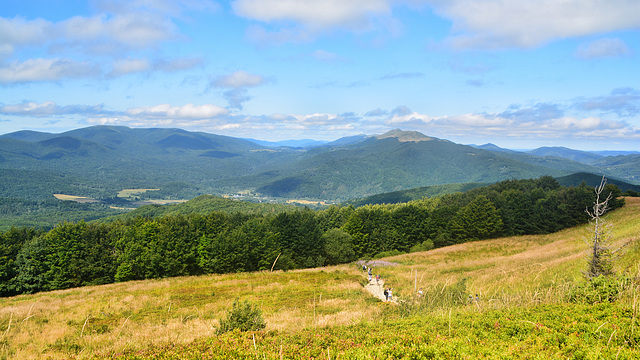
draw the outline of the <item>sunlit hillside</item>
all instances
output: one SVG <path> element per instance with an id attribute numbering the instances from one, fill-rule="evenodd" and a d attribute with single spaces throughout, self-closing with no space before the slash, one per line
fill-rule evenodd
<path id="1" fill-rule="evenodd" d="M 511 237 L 463 244 L 384 259 L 372 268 L 394 291 L 398 303 L 384 303 L 365 291 L 366 277 L 358 264 L 303 270 L 216 275 L 130 282 L 58 291 L 0 299 L 0 359 L 67 358 L 180 358 L 184 359 L 251 358 L 331 358 L 636 358 L 640 356 L 640 324 L 638 320 L 640 260 L 640 198 L 626 198 L 626 206 L 608 215 L 607 220 L 614 225 L 613 236 L 617 243 L 634 241 L 616 263 L 615 272 L 628 277 L 627 286 L 615 304 L 588 305 L 569 303 L 567 295 L 575 284 L 582 282 L 588 247 L 584 240 L 591 232 L 586 225 L 547 235 Z M 214 334 L 220 320 L 230 309 L 234 299 L 249 299 L 262 309 L 267 326 L 263 332 Z M 416 290 L 424 290 L 424 298 L 417 299 Z"/>

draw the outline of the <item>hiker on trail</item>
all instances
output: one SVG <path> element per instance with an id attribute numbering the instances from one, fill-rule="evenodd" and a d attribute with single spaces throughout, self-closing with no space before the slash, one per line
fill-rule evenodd
<path id="1" fill-rule="evenodd" d="M 383 294 L 384 292 L 385 297 L 385 301 L 388 301 L 389 299 L 389 295 L 388 290 L 389 289 L 385 288 Z"/>
<path id="2" fill-rule="evenodd" d="M 388 301 L 392 301 L 393 300 L 392 293 L 392 288 L 389 288 L 387 292 L 388 292 Z"/>
<path id="3" fill-rule="evenodd" d="M 379 285 L 380 275 L 378 275 L 380 274 L 376 275 L 376 284 Z"/>
<path id="4" fill-rule="evenodd" d="M 370 283 L 371 283 L 373 274 L 372 275 L 372 270 L 369 266 L 368 273 L 368 278 Z"/>
<path id="5" fill-rule="evenodd" d="M 362 265 L 362 270 L 365 271 L 367 270 L 367 268 L 365 264 Z"/>

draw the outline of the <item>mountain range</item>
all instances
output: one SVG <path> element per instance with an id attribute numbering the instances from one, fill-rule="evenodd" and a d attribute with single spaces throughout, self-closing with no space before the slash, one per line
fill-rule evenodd
<path id="1" fill-rule="evenodd" d="M 562 148 L 541 148 L 526 152 L 503 149 L 494 145 L 468 146 L 410 131 L 394 130 L 378 136 L 362 135 L 340 139 L 333 142 L 264 143 L 213 134 L 175 129 L 145 129 L 114 126 L 94 126 L 56 134 L 31 131 L 20 131 L 0 136 L 0 198 L 49 199 L 56 193 L 105 199 L 115 197 L 118 191 L 131 188 L 160 189 L 147 195 L 165 198 L 190 198 L 203 194 L 251 194 L 255 196 L 275 198 L 303 198 L 338 202 L 383 193 L 427 186 L 457 183 L 491 183 L 507 179 L 536 178 L 545 175 L 560 177 L 578 173 L 603 175 L 633 184 L 640 184 L 640 152 L 611 156 Z"/>

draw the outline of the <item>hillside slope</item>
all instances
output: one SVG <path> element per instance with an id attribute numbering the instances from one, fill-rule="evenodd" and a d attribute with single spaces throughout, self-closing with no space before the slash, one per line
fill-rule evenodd
<path id="1" fill-rule="evenodd" d="M 490 151 L 427 136 L 418 132 L 395 130 L 376 136 L 359 136 L 342 139 L 310 149 L 277 148 L 265 147 L 246 140 L 211 134 L 174 129 L 137 129 L 113 126 L 94 126 L 58 134 L 23 131 L 0 136 L 0 170 L 0 181 L 8 183 L 20 175 L 20 186 L 34 188 L 29 199 L 48 200 L 56 192 L 73 191 L 68 195 L 95 197 L 103 199 L 114 198 L 119 190 L 135 188 L 159 188 L 166 197 L 173 199 L 179 196 L 193 197 L 204 194 L 251 193 L 255 195 L 288 199 L 297 198 L 338 201 L 425 186 L 455 183 L 490 183 L 507 179 L 537 178 L 543 175 L 563 176 L 578 172 L 600 173 L 637 182 L 640 177 L 637 155 L 601 158 L 594 166 L 558 157 L 542 157 L 518 152 Z M 73 183 L 63 186 L 43 184 L 43 178 L 73 177 Z M 19 197 L 14 186 L 0 187 L 0 198 Z M 172 192 L 170 184 L 184 184 L 178 193 Z M 39 176 L 29 177 L 27 172 L 37 171 Z"/>
<path id="2" fill-rule="evenodd" d="M 14 359 L 41 358 L 191 359 L 253 357 L 269 359 L 323 357 L 358 359 L 395 357 L 490 358 L 529 358 L 533 352 L 544 358 L 566 358 L 578 353 L 586 357 L 619 358 L 637 358 L 640 354 L 636 341 L 638 322 L 636 304 L 640 283 L 632 283 L 616 304 L 584 305 L 565 303 L 566 296 L 572 285 L 580 280 L 584 268 L 586 246 L 582 239 L 590 230 L 581 226 L 550 235 L 514 237 L 467 243 L 420 253 L 408 254 L 369 263 L 377 274 L 381 274 L 403 305 L 390 306 L 371 297 L 363 288 L 364 274 L 356 264 L 285 272 L 265 272 L 176 278 L 105 285 L 0 299 L 0 325 L 3 329 L 1 356 Z M 609 214 L 608 220 L 615 225 L 614 236 L 617 241 L 633 240 L 634 244 L 616 267 L 617 272 L 640 276 L 640 198 L 627 198 L 627 206 Z M 215 334 L 215 327 L 237 298 L 251 300 L 263 310 L 268 327 L 265 332 Z M 425 297 L 415 306 L 411 305 L 417 288 L 424 289 Z M 479 301 L 468 302 L 467 297 L 476 293 Z"/>
<path id="3" fill-rule="evenodd" d="M 396 132 L 375 138 L 368 139 L 360 143 L 331 150 L 311 150 L 294 165 L 282 170 L 250 178 L 252 184 L 268 182 L 257 188 L 258 192 L 271 196 L 282 197 L 306 197 L 345 200 L 352 198 L 431 185 L 437 185 L 453 183 L 491 183 L 507 179 L 536 178 L 545 175 L 560 176 L 579 171 L 594 170 L 591 167 L 564 159 L 545 159 L 523 154 L 517 156 L 478 149 L 444 140 L 424 137 L 419 141 L 405 139 L 417 135 Z"/>

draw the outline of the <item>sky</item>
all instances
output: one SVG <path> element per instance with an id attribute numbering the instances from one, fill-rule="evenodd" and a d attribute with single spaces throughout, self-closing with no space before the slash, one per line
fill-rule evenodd
<path id="1" fill-rule="evenodd" d="M 465 144 L 492 144 L 511 149 L 531 149 L 543 146 L 562 146 L 583 150 L 640 150 L 640 0 L 231 0 L 0 0 L 0 135 L 24 129 L 57 133 L 94 125 L 116 125 L 132 127 L 166 127 L 271 141 L 294 139 L 334 140 L 345 136 L 379 134 L 397 128 Z"/>

